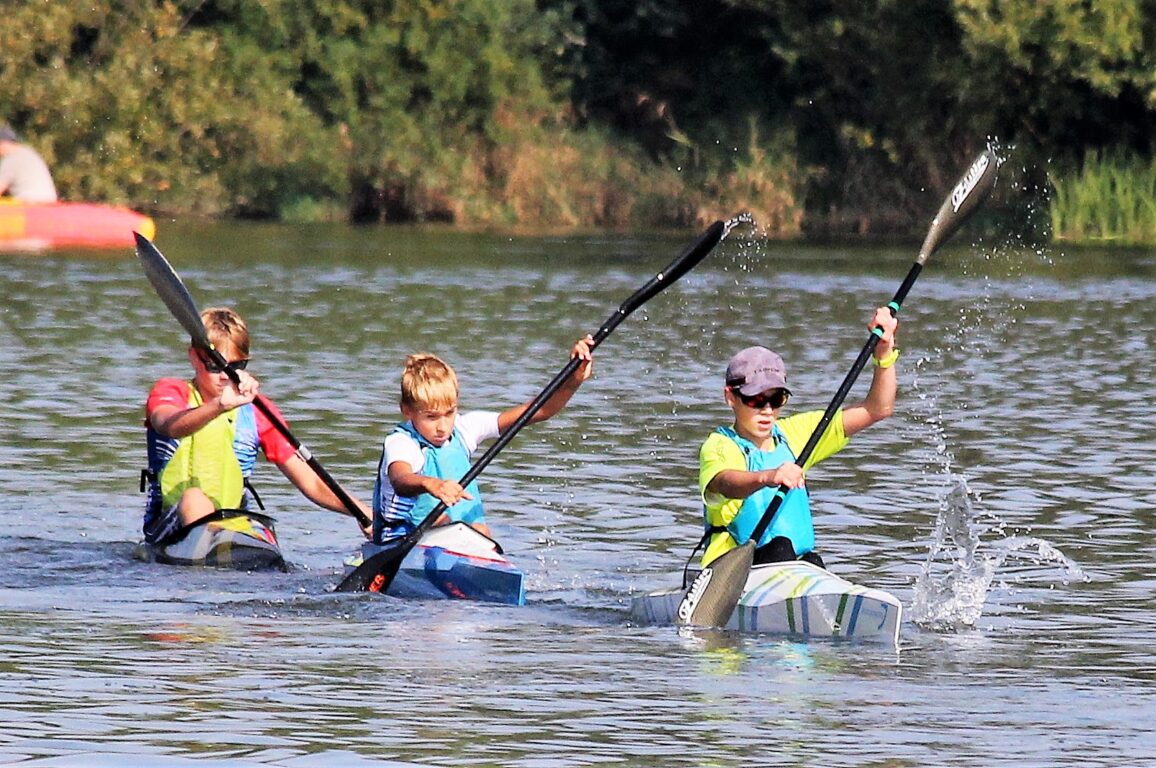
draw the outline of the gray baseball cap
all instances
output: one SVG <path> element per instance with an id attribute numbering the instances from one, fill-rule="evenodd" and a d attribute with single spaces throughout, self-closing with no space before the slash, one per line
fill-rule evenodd
<path id="1" fill-rule="evenodd" d="M 787 389 L 785 364 L 778 354 L 764 347 L 752 346 L 739 351 L 730 361 L 726 370 L 726 385 L 744 395 L 751 396 L 774 389 Z"/>

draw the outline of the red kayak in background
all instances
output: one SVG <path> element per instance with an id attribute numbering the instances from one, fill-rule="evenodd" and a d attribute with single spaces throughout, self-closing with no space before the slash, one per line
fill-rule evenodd
<path id="1" fill-rule="evenodd" d="M 104 248 L 133 247 L 135 243 L 133 232 L 139 232 L 150 239 L 155 236 L 155 224 L 150 217 L 123 207 L 81 202 L 29 203 L 0 197 L 0 249 L 31 250 L 78 247 L 85 248 Z"/>

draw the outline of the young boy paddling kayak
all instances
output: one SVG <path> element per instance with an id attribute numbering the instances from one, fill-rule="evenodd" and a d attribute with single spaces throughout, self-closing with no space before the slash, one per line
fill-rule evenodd
<path id="1" fill-rule="evenodd" d="M 706 548 L 701 562 L 704 566 L 748 540 L 781 484 L 791 489 L 757 543 L 754 563 L 803 559 L 823 567 L 822 559 L 815 551 L 815 538 L 804 471 L 844 448 L 852 435 L 892 415 L 897 391 L 895 364 L 900 350 L 895 346 L 898 321 L 885 306 L 876 310 L 867 327 L 883 330 L 874 352 L 875 371 L 869 392 L 863 402 L 838 410 L 803 468 L 794 462 L 823 416 L 822 409 L 781 418 L 782 410 L 790 399 L 785 365 L 779 355 L 762 346 L 749 347 L 736 354 L 727 366 L 723 396 L 734 415 L 733 425 L 719 428 L 701 445 L 699 485 L 702 494 Z"/>
<path id="2" fill-rule="evenodd" d="M 256 462 L 258 447 L 312 503 L 348 515 L 344 505 L 287 440 L 253 403 L 261 385 L 246 369 L 250 359 L 250 335 L 244 320 L 229 308 L 208 308 L 201 315 L 208 338 L 240 380 L 235 386 L 224 369 L 219 368 L 203 350 L 191 345 L 187 353 L 195 375 L 191 381 L 173 378 L 160 379 L 150 391 L 146 405 L 148 465 L 148 494 L 142 529 L 147 543 L 157 546 L 165 545 L 183 528 L 223 510 L 248 510 L 255 500 L 248 479 Z M 368 520 L 368 507 L 354 499 Z M 280 417 L 274 406 L 265 399 L 273 413 Z"/>
<path id="3" fill-rule="evenodd" d="M 470 470 L 470 456 L 479 445 L 506 432 L 532 404 L 532 400 L 501 412 L 487 411 L 458 412 L 459 384 L 453 368 L 432 354 L 414 354 L 407 357 L 401 380 L 400 412 L 405 420 L 393 428 L 384 441 L 374 493 L 373 543 L 386 546 L 399 542 L 442 502 L 449 508 L 435 524 L 463 521 L 488 536 L 489 532 L 476 479 L 464 488 L 457 482 Z M 583 361 L 569 378 L 527 423 L 534 423 L 550 418 L 564 407 L 593 370 L 592 355 L 593 338 L 588 335 L 574 344 L 570 355 Z"/>

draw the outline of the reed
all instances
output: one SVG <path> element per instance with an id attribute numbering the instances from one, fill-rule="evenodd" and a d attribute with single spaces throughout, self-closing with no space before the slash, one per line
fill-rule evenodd
<path id="1" fill-rule="evenodd" d="M 797 166 L 790 141 L 780 136 L 762 139 L 752 119 L 745 147 L 707 152 L 687 140 L 686 146 L 669 158 L 654 159 L 639 148 L 621 141 L 605 129 L 561 130 L 527 118 L 511 121 L 503 142 L 448 154 L 452 167 L 436 168 L 430 164 L 409 192 L 420 210 L 419 220 L 443 220 L 467 227 L 543 230 L 640 228 L 647 229 L 700 226 L 744 212 L 750 214 L 760 232 L 769 237 L 797 237 L 803 213 L 796 196 Z"/>
<path id="2" fill-rule="evenodd" d="M 805 180 L 799 169 L 794 145 L 787 131 L 765 138 L 761 136 L 757 120 L 751 116 L 748 121 L 748 143 L 745 151 L 736 150 L 725 157 L 715 157 L 705 162 L 691 188 L 691 196 L 694 200 L 697 223 L 701 226 L 718 219 L 725 220 L 740 212 L 749 214 L 757 231 L 764 236 L 781 239 L 799 237 L 802 228 L 803 210 L 798 194 Z"/>
<path id="3" fill-rule="evenodd" d="M 1069 242 L 1116 242 L 1129 245 L 1156 244 L 1156 161 L 1121 153 L 1102 154 L 1097 152 L 1088 155 L 1078 169 L 1050 174 L 1052 196 L 1049 209 L 1053 240 Z"/>

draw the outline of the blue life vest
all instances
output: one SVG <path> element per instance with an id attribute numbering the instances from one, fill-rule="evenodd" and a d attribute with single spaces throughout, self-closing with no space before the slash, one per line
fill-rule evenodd
<path id="1" fill-rule="evenodd" d="M 815 545 L 814 529 L 807 491 L 805 485 L 787 492 L 771 523 L 764 532 L 756 546 L 762 546 L 777 536 L 785 536 L 792 542 L 796 555 L 802 555 L 813 550 Z M 740 436 L 731 427 L 719 427 L 718 432 L 734 441 L 745 454 L 748 471 L 772 470 L 787 462 L 796 462 L 796 457 L 790 448 L 785 437 L 776 425 L 772 431 L 776 447 L 770 451 L 761 450 L 750 441 Z M 776 486 L 760 489 L 745 499 L 739 511 L 727 527 L 728 532 L 740 544 L 746 542 L 751 536 L 755 527 L 770 504 L 777 490 Z"/>
<path id="2" fill-rule="evenodd" d="M 425 438 L 408 421 L 396 426 L 392 432 L 405 432 L 420 445 L 424 459 L 423 465 L 413 470 L 425 476 L 458 481 L 470 470 L 470 454 L 466 451 L 463 438 L 456 426 L 450 438 L 439 448 Z M 374 539 L 376 543 L 383 543 L 413 530 L 440 502 L 434 495 L 423 493 L 413 499 L 413 506 L 403 512 L 404 520 L 384 513 L 376 508 L 380 506 L 381 490 L 381 478 L 387 467 L 380 467 L 374 491 L 375 507 L 375 524 Z M 474 498 L 462 500 L 445 510 L 451 521 L 463 521 L 468 524 L 484 522 L 484 511 L 476 478 L 466 486 L 466 491 Z"/>

